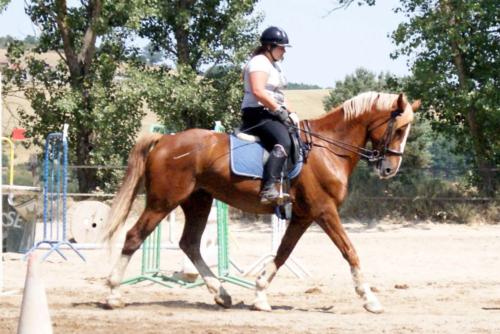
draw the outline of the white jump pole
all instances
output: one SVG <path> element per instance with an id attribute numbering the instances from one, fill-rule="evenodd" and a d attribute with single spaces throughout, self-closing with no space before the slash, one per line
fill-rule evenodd
<path id="1" fill-rule="evenodd" d="M 271 251 L 260 258 L 243 273 L 244 276 L 246 276 L 254 273 L 258 270 L 260 270 L 268 263 L 273 260 L 275 256 L 284 234 L 286 229 L 286 220 L 278 218 L 275 214 L 272 217 L 272 228 Z M 285 266 L 298 278 L 303 279 L 307 277 L 312 277 L 312 275 L 296 260 L 291 256 L 290 256 L 285 263 Z"/>
<path id="2" fill-rule="evenodd" d="M 2 215 L 2 224 L 0 227 L 0 294 L 3 293 L 4 283 L 3 278 L 3 191 L 1 191 L 2 199 L 0 202 L 0 211 Z M 3 113 L 2 84 L 2 75 L 0 71 L 0 123 L 2 124 Z M 0 154 L 0 166 L 3 174 L 3 167 L 2 154 Z M 0 126 L 0 139 L 3 135 L 3 126 Z M 0 177 L 0 188 L 3 188 L 3 177 Z M 3 152 L 3 141 L 0 141 L 0 151 Z"/>

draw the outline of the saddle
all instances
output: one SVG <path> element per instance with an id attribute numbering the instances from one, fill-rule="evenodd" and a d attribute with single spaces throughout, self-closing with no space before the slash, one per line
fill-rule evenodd
<path id="1" fill-rule="evenodd" d="M 236 175 L 250 177 L 257 179 L 261 179 L 263 175 L 263 168 L 269 157 L 269 152 L 263 146 L 257 136 L 250 135 L 239 131 L 239 129 L 235 129 L 234 133 L 230 135 L 230 153 L 231 171 Z M 307 150 L 296 130 L 291 134 L 292 144 L 292 148 L 284 167 L 284 179 L 290 180 L 298 176 L 307 157 L 308 148 Z"/>
<path id="2" fill-rule="evenodd" d="M 261 179 L 263 175 L 264 166 L 269 156 L 269 152 L 265 150 L 258 137 L 241 132 L 239 129 L 235 129 L 234 133 L 230 135 L 230 159 L 231 171 L 236 175 L 250 177 L 257 179 Z M 284 168 L 281 186 L 284 192 L 287 192 L 290 187 L 290 180 L 298 176 L 307 157 L 310 147 L 302 141 L 296 128 L 289 127 L 292 144 L 292 148 Z M 288 199 L 287 201 L 278 205 L 275 209 L 276 215 L 281 219 L 291 219 L 291 201 Z"/>

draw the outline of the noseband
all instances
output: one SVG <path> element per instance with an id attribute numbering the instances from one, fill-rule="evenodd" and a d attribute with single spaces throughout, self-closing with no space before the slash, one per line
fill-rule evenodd
<path id="1" fill-rule="evenodd" d="M 384 134 L 383 145 L 382 149 L 377 149 L 371 150 L 366 148 L 353 145 L 315 133 L 310 130 L 309 122 L 305 119 L 304 124 L 304 129 L 297 127 L 298 130 L 303 132 L 309 137 L 307 145 L 310 147 L 315 146 L 329 149 L 328 147 L 315 143 L 313 143 L 312 138 L 317 138 L 328 143 L 348 151 L 356 154 L 370 163 L 377 163 L 385 159 L 386 155 L 391 155 L 402 156 L 404 152 L 394 150 L 389 147 L 393 137 L 393 129 L 396 121 L 396 117 L 400 116 L 404 111 L 399 108 L 391 112 L 390 118 L 368 130 L 369 133 L 388 122 L 388 124 Z"/>

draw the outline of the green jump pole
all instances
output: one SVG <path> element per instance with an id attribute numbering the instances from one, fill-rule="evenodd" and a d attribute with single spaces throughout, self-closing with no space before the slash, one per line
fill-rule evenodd
<path id="1" fill-rule="evenodd" d="M 229 242 L 228 217 L 228 207 L 226 203 L 216 200 L 217 216 L 218 251 L 218 276 L 219 280 L 241 286 L 247 288 L 255 288 L 255 284 L 252 282 L 233 275 L 230 272 Z M 214 130 L 218 132 L 224 132 L 225 130 L 221 123 L 217 120 Z"/>
<path id="2" fill-rule="evenodd" d="M 150 281 L 170 288 L 175 287 L 171 283 L 175 283 L 184 285 L 185 283 L 163 273 L 160 268 L 161 258 L 161 248 L 162 224 L 160 223 L 147 239 L 145 239 L 142 245 L 141 274 L 125 280 L 120 284 L 125 284 L 129 285 L 136 284 L 143 281 Z M 166 134 L 168 130 L 163 126 L 154 124 L 150 129 L 150 132 Z"/>

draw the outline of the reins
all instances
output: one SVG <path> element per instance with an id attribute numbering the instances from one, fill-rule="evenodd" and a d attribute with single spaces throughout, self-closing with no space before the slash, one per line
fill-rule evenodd
<path id="1" fill-rule="evenodd" d="M 392 112 L 390 118 L 367 130 L 370 132 L 379 127 L 389 122 L 384 134 L 384 145 L 382 150 L 373 149 L 369 149 L 351 144 L 316 133 L 312 131 L 308 120 L 303 120 L 304 130 L 300 126 L 288 125 L 289 128 L 302 132 L 306 135 L 306 140 L 304 143 L 309 150 L 314 146 L 324 148 L 334 154 L 339 155 L 339 154 L 331 150 L 329 147 L 313 142 L 313 138 L 316 138 L 357 155 L 363 159 L 371 163 L 378 162 L 384 159 L 386 154 L 389 153 L 393 155 L 402 156 L 404 152 L 397 151 L 389 148 L 389 146 L 393 136 L 393 129 L 396 118 L 402 114 L 404 110 L 398 109 Z M 207 144 L 204 144 L 197 148 L 183 154 L 173 157 L 173 159 L 177 159 L 182 158 L 196 151 L 206 148 Z M 245 133 L 250 130 L 261 126 L 270 120 L 267 120 L 263 122 L 243 130 L 241 132 Z M 215 145 L 217 143 L 213 143 L 211 146 Z"/>
<path id="2" fill-rule="evenodd" d="M 384 159 L 386 154 L 389 153 L 395 155 L 402 156 L 403 152 L 392 150 L 389 146 L 393 136 L 393 129 L 396 117 L 400 116 L 404 111 L 398 108 L 398 109 L 392 112 L 390 118 L 367 131 L 370 132 L 379 127 L 387 123 L 389 123 L 384 134 L 384 146 L 381 150 L 373 149 L 367 149 L 367 148 L 354 145 L 313 132 L 310 127 L 309 120 L 303 120 L 304 128 L 303 130 L 300 126 L 291 125 L 291 127 L 306 134 L 306 141 L 306 145 L 310 147 L 314 146 L 324 148 L 335 154 L 340 155 L 326 146 L 321 145 L 313 142 L 312 137 L 316 138 L 357 155 L 369 162 L 377 162 Z M 309 138 L 307 138 L 308 134 Z"/>

